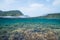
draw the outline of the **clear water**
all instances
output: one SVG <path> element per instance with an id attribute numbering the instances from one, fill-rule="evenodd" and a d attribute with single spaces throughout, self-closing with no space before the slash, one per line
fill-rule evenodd
<path id="1" fill-rule="evenodd" d="M 12 19 L 8 18 L 0 18 L 0 24 L 6 24 L 19 23 L 43 23 L 47 24 L 45 23 L 52 24 L 60 24 L 60 19 L 38 19 L 34 18 L 36 19 L 26 18 L 16 18 Z"/>

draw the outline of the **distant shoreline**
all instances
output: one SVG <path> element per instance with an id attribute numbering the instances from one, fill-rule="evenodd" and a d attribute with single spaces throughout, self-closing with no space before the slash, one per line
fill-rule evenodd
<path id="1" fill-rule="evenodd" d="M 0 16 L 0 18 L 28 18 L 25 16 Z"/>

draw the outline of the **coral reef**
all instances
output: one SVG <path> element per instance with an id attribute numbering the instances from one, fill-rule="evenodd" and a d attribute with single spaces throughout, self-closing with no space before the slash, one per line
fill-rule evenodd
<path id="1" fill-rule="evenodd" d="M 18 29 L 13 31 L 12 31 L 10 36 L 9 39 L 10 40 L 58 40 L 57 34 L 53 31 L 52 30 L 42 29 L 37 29 L 39 30 L 35 29 L 26 29 L 28 30 L 24 29 L 19 29 L 21 30 Z"/>

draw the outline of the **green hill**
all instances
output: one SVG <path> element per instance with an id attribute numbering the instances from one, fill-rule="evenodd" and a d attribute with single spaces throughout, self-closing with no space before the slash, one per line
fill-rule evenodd
<path id="1" fill-rule="evenodd" d="M 0 11 L 0 16 L 24 16 L 24 15 L 21 11 L 17 10 L 12 10 L 10 11 Z M 35 18 L 42 19 L 40 18 L 51 19 L 60 19 L 60 13 L 51 13 L 49 14 L 44 16 L 32 17 L 28 17 L 31 18 Z"/>
<path id="2" fill-rule="evenodd" d="M 0 11 L 0 16 L 19 16 L 23 15 L 21 11 L 16 10 L 12 10 L 10 11 Z"/>
<path id="3" fill-rule="evenodd" d="M 60 13 L 55 13 L 53 14 L 49 14 L 46 16 L 44 17 L 49 19 L 50 18 L 56 19 L 54 18 L 59 19 L 60 19 Z"/>
<path id="4" fill-rule="evenodd" d="M 60 13 L 51 13 L 53 14 L 49 14 L 44 16 L 32 17 L 33 18 L 44 19 L 60 19 Z"/>

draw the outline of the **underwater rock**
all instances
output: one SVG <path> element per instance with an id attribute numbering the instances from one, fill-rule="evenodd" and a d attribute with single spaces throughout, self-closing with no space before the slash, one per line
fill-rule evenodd
<path id="1" fill-rule="evenodd" d="M 2 35 L 1 37 L 0 35 L 0 40 L 8 40 L 9 37 L 6 35 Z"/>
<path id="2" fill-rule="evenodd" d="M 45 30 L 47 32 L 45 32 L 42 30 L 39 31 L 39 28 L 38 30 L 34 29 L 33 30 L 29 29 L 24 31 L 23 30 L 11 32 L 13 33 L 11 34 L 9 39 L 12 40 L 58 40 L 58 38 L 54 31 L 50 31 L 52 30 L 47 31 Z M 44 33 L 43 34 L 43 32 L 44 32 Z"/>

